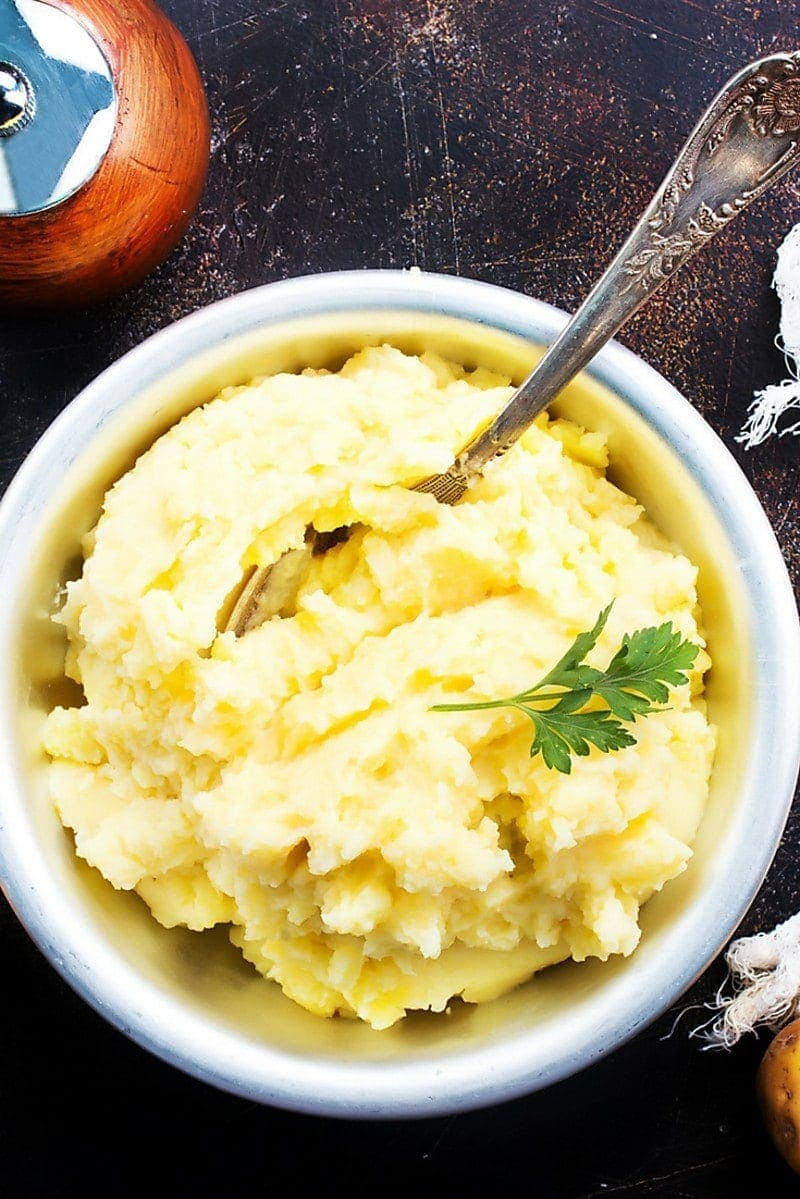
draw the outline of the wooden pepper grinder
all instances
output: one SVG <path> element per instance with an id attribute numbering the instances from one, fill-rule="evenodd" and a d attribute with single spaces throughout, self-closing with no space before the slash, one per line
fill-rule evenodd
<path id="1" fill-rule="evenodd" d="M 210 142 L 208 110 L 197 66 L 181 35 L 151 0 L 0 0 L 0 307 L 6 311 L 87 305 L 127 288 L 151 271 L 178 242 L 199 202 L 208 169 Z"/>

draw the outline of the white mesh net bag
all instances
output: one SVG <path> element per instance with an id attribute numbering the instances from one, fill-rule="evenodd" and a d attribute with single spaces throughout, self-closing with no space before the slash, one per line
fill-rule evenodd
<path id="1" fill-rule="evenodd" d="M 800 418 L 781 426 L 781 419 L 785 414 L 800 411 L 800 225 L 796 225 L 780 247 L 773 283 L 779 295 L 781 306 L 780 332 L 775 342 L 784 353 L 789 374 L 787 378 L 756 393 L 748 411 L 747 420 L 737 440 L 749 448 L 759 445 L 772 435 L 800 434 Z"/>

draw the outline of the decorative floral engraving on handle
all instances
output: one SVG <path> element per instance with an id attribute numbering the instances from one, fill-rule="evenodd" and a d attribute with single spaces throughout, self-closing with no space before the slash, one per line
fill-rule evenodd
<path id="1" fill-rule="evenodd" d="M 800 52 L 763 60 L 728 86 L 690 138 L 684 150 L 654 200 L 647 221 L 648 239 L 628 246 L 631 256 L 621 269 L 627 280 L 622 295 L 637 287 L 647 291 L 673 273 L 692 254 L 762 192 L 774 178 L 788 169 L 800 155 L 800 125 Z M 737 174 L 741 180 L 738 190 L 733 189 Z"/>
<path id="2" fill-rule="evenodd" d="M 706 241 L 727 224 L 739 209 L 734 207 L 730 212 L 715 212 L 706 205 L 702 205 L 697 216 L 689 220 L 685 233 L 676 233 L 666 236 L 654 231 L 648 246 L 633 257 L 625 267 L 625 273 L 630 276 L 630 281 L 623 290 L 623 294 L 638 284 L 650 291 L 654 284 L 664 280 Z"/>
<path id="3" fill-rule="evenodd" d="M 800 131 L 800 78 L 794 77 L 771 82 L 757 102 L 753 111 L 753 126 L 756 132 L 763 136 L 772 135 L 776 136 Z"/>
<path id="4" fill-rule="evenodd" d="M 746 119 L 751 129 L 759 136 L 780 136 L 800 130 L 800 78 L 797 73 L 800 62 L 800 57 L 796 54 L 786 58 L 780 65 L 777 79 L 766 73 L 756 75 L 748 81 L 728 110 L 719 120 L 709 137 L 707 145 L 709 156 L 713 155 L 726 138 L 736 118 L 741 115 Z"/>

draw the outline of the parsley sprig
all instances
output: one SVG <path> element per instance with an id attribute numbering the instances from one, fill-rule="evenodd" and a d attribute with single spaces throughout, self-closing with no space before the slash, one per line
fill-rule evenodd
<path id="1" fill-rule="evenodd" d="M 606 753 L 636 745 L 636 739 L 625 725 L 658 710 L 669 698 L 669 688 L 685 685 L 698 653 L 698 645 L 683 639 L 670 623 L 646 628 L 625 636 L 606 669 L 601 671 L 584 663 L 602 633 L 613 604 L 602 610 L 593 628 L 578 635 L 566 654 L 535 686 L 511 697 L 479 702 L 435 705 L 431 710 L 441 712 L 473 711 L 509 707 L 529 716 L 534 728 L 531 757 L 541 754 L 547 767 L 569 775 L 572 755 L 587 756 L 592 746 Z"/>

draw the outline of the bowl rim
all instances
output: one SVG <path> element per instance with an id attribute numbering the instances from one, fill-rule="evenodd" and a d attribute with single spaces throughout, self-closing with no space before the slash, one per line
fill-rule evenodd
<path id="1" fill-rule="evenodd" d="M 226 298 L 161 330 L 112 364 L 65 408 L 31 450 L 0 502 L 0 638 L 0 762 L 5 765 L 0 791 L 0 886 L 28 933 L 65 980 L 104 1017 L 146 1049 L 189 1074 L 242 1097 L 306 1113 L 364 1118 L 434 1116 L 496 1103 L 549 1085 L 604 1057 L 658 1017 L 701 975 L 734 931 L 764 880 L 788 817 L 800 763 L 800 625 L 793 589 L 773 530 L 745 475 L 713 429 L 672 385 L 636 355 L 614 342 L 603 349 L 587 371 L 636 410 L 673 448 L 706 493 L 737 557 L 752 615 L 757 675 L 756 745 L 765 748 L 741 783 L 756 821 L 747 843 L 738 847 L 736 891 L 732 895 L 727 870 L 718 870 L 703 899 L 679 920 L 680 967 L 668 974 L 654 966 L 640 971 L 637 992 L 616 1011 L 599 1002 L 591 1028 L 565 1028 L 553 1053 L 538 1052 L 531 1032 L 460 1055 L 391 1064 L 304 1059 L 260 1044 L 244 1057 L 239 1036 L 186 1011 L 118 959 L 93 930 L 81 926 L 64 911 L 21 813 L 26 796 L 14 764 L 10 639 L 15 595 L 22 583 L 23 567 L 13 545 L 36 524 L 65 470 L 88 447 L 102 426 L 147 388 L 208 348 L 263 327 L 307 317 L 361 310 L 432 313 L 486 325 L 536 341 L 551 342 L 569 318 L 563 312 L 531 297 L 484 282 L 414 271 L 333 271 L 272 283 Z"/>

